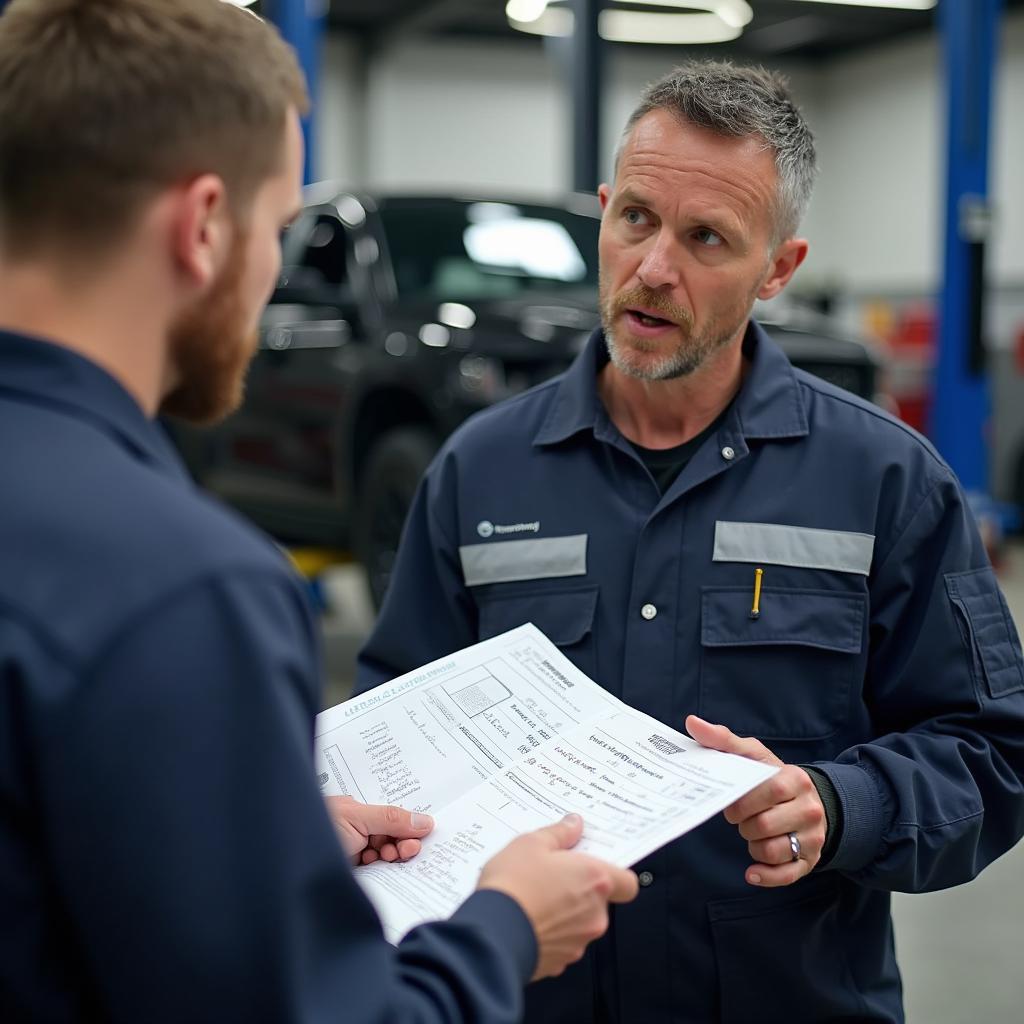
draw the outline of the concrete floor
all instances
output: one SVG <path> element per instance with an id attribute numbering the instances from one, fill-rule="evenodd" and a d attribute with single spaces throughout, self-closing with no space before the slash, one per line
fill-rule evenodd
<path id="1" fill-rule="evenodd" d="M 1024 843 L 1019 844 L 972 883 L 942 892 L 911 896 L 895 894 L 894 903 L 897 949 L 905 986 L 905 1002 L 909 1024 L 1021 1024 L 1024 1020 Z M 373 619 L 360 571 L 350 566 L 329 574 L 325 582 L 332 610 L 324 620 L 325 655 L 328 679 L 326 707 L 338 703 L 348 697 L 355 654 Z M 1020 632 L 1024 635 L 1024 544 L 1009 549 L 1001 575 L 1004 591 Z"/>

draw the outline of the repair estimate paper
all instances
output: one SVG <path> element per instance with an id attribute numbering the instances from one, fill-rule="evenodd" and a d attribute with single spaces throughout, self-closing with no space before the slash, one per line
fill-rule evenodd
<path id="1" fill-rule="evenodd" d="M 382 919 L 388 940 L 396 944 L 417 923 L 446 918 L 471 894 L 484 863 L 519 834 L 552 823 L 571 811 L 583 815 L 585 830 L 577 848 L 619 866 L 627 867 L 719 812 L 777 771 L 775 767 L 701 747 L 688 737 L 621 702 L 582 673 L 531 623 L 418 669 L 318 715 L 316 749 L 320 785 L 324 795 L 349 795 L 367 803 L 388 803 L 433 814 L 435 827 L 412 862 L 361 866 L 354 873 Z"/>

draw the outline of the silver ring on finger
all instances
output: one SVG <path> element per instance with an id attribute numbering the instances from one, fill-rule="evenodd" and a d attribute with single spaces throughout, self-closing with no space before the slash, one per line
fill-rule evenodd
<path id="1" fill-rule="evenodd" d="M 791 853 L 791 861 L 795 862 L 799 860 L 801 856 L 801 844 L 796 832 L 789 832 L 788 836 Z"/>

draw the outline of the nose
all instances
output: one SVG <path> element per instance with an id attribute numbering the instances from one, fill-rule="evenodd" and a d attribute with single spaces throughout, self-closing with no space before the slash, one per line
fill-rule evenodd
<path id="1" fill-rule="evenodd" d="M 654 240 L 641 261 L 636 273 L 641 283 L 652 290 L 656 290 L 674 287 L 679 281 L 679 271 L 672 252 L 673 242 L 660 233 Z"/>

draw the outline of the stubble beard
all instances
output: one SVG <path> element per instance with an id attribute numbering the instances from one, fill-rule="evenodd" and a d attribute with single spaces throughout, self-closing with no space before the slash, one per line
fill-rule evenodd
<path id="1" fill-rule="evenodd" d="M 641 285 L 613 295 L 603 274 L 600 279 L 600 309 L 605 339 L 612 365 L 626 376 L 649 382 L 672 380 L 691 375 L 736 337 L 747 321 L 753 304 L 753 297 L 713 317 L 700 331 L 695 333 L 692 313 L 667 299 L 660 293 Z M 642 307 L 661 314 L 676 325 L 675 329 L 681 337 L 672 349 L 663 352 L 667 342 L 632 335 L 621 324 L 621 317 L 628 309 Z"/>
<path id="2" fill-rule="evenodd" d="M 242 287 L 246 266 L 246 237 L 244 232 L 236 231 L 230 254 L 222 272 L 208 293 L 174 322 L 169 331 L 170 354 L 178 373 L 179 384 L 163 399 L 159 412 L 199 425 L 217 423 L 238 408 L 243 398 L 245 375 L 257 346 L 257 333 L 248 327 L 249 317 L 244 300 Z"/>

